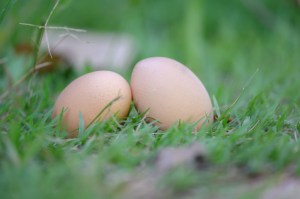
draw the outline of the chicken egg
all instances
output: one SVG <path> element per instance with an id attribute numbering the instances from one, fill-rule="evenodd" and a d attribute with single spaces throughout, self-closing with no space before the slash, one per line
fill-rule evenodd
<path id="1" fill-rule="evenodd" d="M 148 118 L 152 118 L 158 121 L 156 124 L 160 129 L 165 130 L 177 122 L 181 121 L 183 122 L 194 123 L 198 122 L 195 129 L 199 129 L 204 123 L 208 123 L 212 121 L 212 104 L 208 92 L 202 83 L 192 71 L 182 64 L 172 59 L 163 57 L 153 57 L 142 60 L 136 64 L 133 70 L 131 78 L 131 89 L 135 106 L 140 113 L 146 112 Z"/>
<path id="2" fill-rule="evenodd" d="M 56 100 L 53 111 L 53 117 L 56 117 L 62 113 L 62 127 L 69 132 L 69 137 L 73 137 L 77 136 L 78 132 L 80 113 L 83 117 L 85 127 L 95 120 L 100 121 L 108 119 L 114 115 L 119 118 L 125 118 L 128 114 L 130 107 L 132 97 L 130 87 L 127 81 L 123 77 L 116 73 L 109 71 L 96 71 L 84 75 L 76 79 L 67 86 L 59 95 Z M 101 115 L 98 114 L 102 111 Z"/>

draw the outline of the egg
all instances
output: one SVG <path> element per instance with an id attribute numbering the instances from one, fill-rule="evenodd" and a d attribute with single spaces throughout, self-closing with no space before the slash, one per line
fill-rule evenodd
<path id="1" fill-rule="evenodd" d="M 159 121 L 155 123 L 160 129 L 165 130 L 178 122 L 197 123 L 196 129 L 199 129 L 204 123 L 208 123 L 212 121 L 212 104 L 208 93 L 202 82 L 198 78 L 192 71 L 182 64 L 172 59 L 163 57 L 153 57 L 142 60 L 136 64 L 133 70 L 131 78 L 131 89 L 135 106 L 139 113 L 146 113 L 147 118 L 153 119 Z"/>
<path id="2" fill-rule="evenodd" d="M 60 94 L 57 98 L 53 110 L 53 117 L 56 117 L 62 113 L 62 125 L 64 129 L 68 131 L 70 137 L 74 137 L 78 134 L 79 120 L 81 113 L 86 128 L 94 120 L 101 121 L 110 118 L 114 115 L 118 118 L 125 118 L 128 114 L 130 107 L 132 96 L 130 87 L 127 81 L 123 77 L 116 73 L 109 71 L 96 71 L 84 75 L 76 79 L 67 86 Z M 101 111 L 103 113 L 98 117 L 97 117 Z"/>

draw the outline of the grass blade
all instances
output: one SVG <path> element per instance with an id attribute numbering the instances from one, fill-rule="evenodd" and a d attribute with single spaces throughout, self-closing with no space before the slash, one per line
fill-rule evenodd
<path id="1" fill-rule="evenodd" d="M 40 49 L 41 44 L 45 29 L 43 28 L 39 28 L 41 29 L 37 29 L 36 37 L 34 41 L 34 49 L 33 60 L 33 64 L 32 64 L 34 68 L 37 64 L 38 60 L 38 56 Z M 46 24 L 43 21 L 42 25 Z"/>

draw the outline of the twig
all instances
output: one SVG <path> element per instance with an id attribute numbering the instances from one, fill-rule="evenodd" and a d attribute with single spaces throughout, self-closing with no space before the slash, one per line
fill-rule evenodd
<path id="1" fill-rule="evenodd" d="M 40 29 L 48 29 L 63 30 L 69 31 L 80 32 L 87 32 L 87 31 L 83 29 L 69 28 L 71 27 L 62 26 L 64 27 L 58 26 L 44 26 L 36 25 L 28 23 L 24 23 L 22 22 L 18 24 L 25 26 L 34 27 Z"/>
<path id="2" fill-rule="evenodd" d="M 86 30 L 72 28 L 66 27 L 48 26 L 49 21 L 54 12 L 55 8 L 56 9 L 60 2 L 60 0 L 57 0 L 46 20 L 45 24 L 43 26 L 39 25 L 36 25 L 28 23 L 18 23 L 21 25 L 33 27 L 40 29 L 44 29 L 44 31 L 46 42 L 47 47 L 50 57 L 53 58 L 51 51 L 50 45 L 49 43 L 49 39 L 47 31 L 49 29 L 60 29 L 64 30 L 68 32 L 72 31 L 77 32 L 86 32 Z"/>
<path id="3" fill-rule="evenodd" d="M 45 62 L 40 64 L 39 64 L 35 67 L 35 71 L 38 71 L 52 64 L 52 62 Z"/>
<path id="4" fill-rule="evenodd" d="M 1 94 L 0 99 L 0 103 L 9 93 L 9 92 L 15 88 L 24 81 L 30 76 L 36 72 L 50 65 L 52 63 L 50 62 L 46 62 L 41 64 L 40 64 L 35 67 L 31 69 L 25 74 L 13 85 L 3 93 Z"/>
<path id="5" fill-rule="evenodd" d="M 87 41 L 85 41 L 81 39 L 77 36 L 76 35 L 71 33 L 70 31 L 66 30 L 67 33 L 63 34 L 60 34 L 59 37 L 62 38 L 67 38 L 69 36 L 75 39 L 76 40 L 80 41 L 78 42 L 86 43 L 90 43 Z"/>
<path id="6" fill-rule="evenodd" d="M 37 65 L 38 61 L 38 57 L 40 50 L 40 48 L 43 36 L 45 29 L 40 29 L 37 31 L 37 35 L 35 41 L 33 41 L 34 45 L 33 61 L 33 65 L 32 63 L 33 68 Z"/>
<path id="7" fill-rule="evenodd" d="M 60 2 L 60 0 L 57 0 L 54 6 L 50 12 L 50 15 L 49 13 L 47 20 L 46 18 L 45 26 L 47 26 L 50 19 L 54 12 L 54 11 L 57 7 Z"/>
<path id="8" fill-rule="evenodd" d="M 83 42 L 85 42 L 81 40 L 75 36 L 75 35 L 68 32 L 69 33 L 63 34 L 61 35 L 59 40 L 53 45 L 52 49 L 55 50 L 68 36 L 72 37 L 79 40 L 79 41 Z M 45 60 L 47 58 L 48 54 L 46 54 L 42 56 L 39 60 Z M 85 31 L 84 29 L 83 31 Z"/>
<path id="9" fill-rule="evenodd" d="M 86 30 L 82 29 L 71 28 L 67 27 L 51 26 L 46 26 L 46 24 L 42 26 L 40 25 L 36 25 L 28 23 L 18 23 L 21 25 L 32 27 L 44 30 L 45 34 L 46 43 L 49 54 L 51 57 L 52 58 L 53 58 L 52 55 L 50 48 L 50 46 L 47 31 L 45 30 L 49 29 L 60 30 L 64 30 L 68 33 L 61 35 L 62 39 L 57 42 L 52 49 L 55 49 L 63 40 L 69 36 L 70 36 L 82 42 L 85 42 L 81 40 L 77 37 L 77 36 L 71 33 L 71 31 L 74 32 L 87 32 Z M 45 58 L 47 56 L 46 54 Z"/>
<path id="10" fill-rule="evenodd" d="M 54 12 L 54 11 L 57 7 L 60 1 L 61 0 L 57 0 L 54 6 L 50 12 L 51 13 L 47 16 L 49 17 L 47 18 L 44 26 L 47 27 L 49 21 Z M 46 42 L 50 57 L 52 58 L 52 55 L 49 42 L 47 31 L 47 29 L 45 29 L 45 36 Z"/>
<path id="11" fill-rule="evenodd" d="M 23 75 L 19 80 L 3 93 L 0 96 L 0 103 L 9 93 L 9 92 L 15 88 L 25 80 L 31 75 L 43 68 L 48 66 L 52 63 L 48 62 L 42 63 L 37 65 L 38 61 L 38 54 L 42 38 L 43 32 L 45 35 L 48 50 L 50 55 L 53 59 L 51 51 L 48 37 L 47 33 L 47 29 L 59 29 L 64 30 L 69 33 L 71 32 L 69 31 L 80 32 L 86 32 L 86 30 L 64 27 L 48 26 L 49 21 L 54 12 L 55 8 L 56 9 L 60 2 L 60 0 L 57 0 L 55 4 L 47 18 L 45 23 L 42 25 L 36 25 L 28 23 L 18 23 L 21 25 L 33 27 L 44 30 L 40 32 L 37 38 L 37 42 L 35 44 L 36 47 L 34 57 L 33 68 Z M 0 59 L 0 64 L 5 64 L 6 60 L 7 59 L 4 58 Z M 76 36 L 71 35 L 71 36 L 76 37 Z M 59 43 L 54 47 L 55 48 Z M 44 58 L 46 57 L 45 55 Z"/>

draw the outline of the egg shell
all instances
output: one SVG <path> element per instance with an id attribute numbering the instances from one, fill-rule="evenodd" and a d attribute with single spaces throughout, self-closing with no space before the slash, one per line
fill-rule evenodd
<path id="1" fill-rule="evenodd" d="M 98 71 L 86 74 L 76 79 L 65 88 L 58 97 L 55 103 L 53 111 L 53 117 L 58 116 L 63 111 L 62 125 L 70 134 L 70 138 L 78 135 L 79 119 L 80 112 L 82 114 L 85 126 L 85 127 L 91 123 L 102 110 L 105 111 L 96 119 L 99 121 L 110 118 L 114 113 L 119 118 L 125 118 L 128 114 L 130 107 L 132 97 L 130 87 L 127 81 L 123 77 L 116 73 L 109 71 Z M 104 110 L 104 109 L 111 101 L 115 100 L 110 107 Z"/>
<path id="2" fill-rule="evenodd" d="M 142 60 L 135 65 L 131 78 L 131 88 L 134 102 L 137 109 L 140 113 L 147 112 L 147 117 L 152 118 L 159 121 L 158 126 L 163 130 L 168 128 L 178 121 L 189 122 L 191 123 L 199 121 L 196 127 L 198 130 L 204 122 L 212 122 L 212 106 L 210 98 L 206 89 L 202 83 L 192 71 L 182 64 L 170 58 L 158 57 L 153 57 Z"/>

